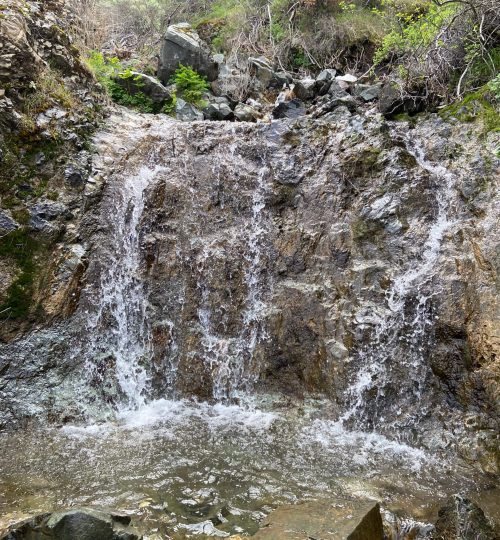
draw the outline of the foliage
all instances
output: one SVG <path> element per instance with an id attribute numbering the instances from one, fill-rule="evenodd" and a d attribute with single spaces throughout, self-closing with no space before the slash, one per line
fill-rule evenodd
<path id="1" fill-rule="evenodd" d="M 105 58 L 101 52 L 95 51 L 91 51 L 87 58 L 87 63 L 97 79 L 102 85 L 115 103 L 146 113 L 160 112 L 156 108 L 151 98 L 146 95 L 141 91 L 131 92 L 127 90 L 126 85 L 122 85 L 117 82 L 117 78 L 125 81 L 130 80 L 135 88 L 140 88 L 142 84 L 139 77 L 135 75 L 129 68 L 125 68 L 118 58 L 114 57 L 109 58 Z"/>
<path id="2" fill-rule="evenodd" d="M 124 68 L 120 61 L 117 57 L 105 58 L 102 52 L 92 50 L 86 58 L 86 63 L 100 84 L 110 93 L 112 89 L 112 78 L 118 75 L 119 73 L 124 71 Z"/>
<path id="3" fill-rule="evenodd" d="M 178 91 L 183 99 L 188 102 L 193 104 L 198 107 L 202 108 L 206 105 L 203 99 L 203 94 L 209 89 L 209 85 L 205 77 L 202 76 L 188 66 L 180 65 L 171 78 L 171 83 L 175 84 Z"/>
<path id="4" fill-rule="evenodd" d="M 451 4 L 443 7 L 430 3 L 426 12 L 416 15 L 405 13 L 397 13 L 396 16 L 398 27 L 394 29 L 383 38 L 381 47 L 378 48 L 374 57 L 374 63 L 379 64 L 385 59 L 391 55 L 400 56 L 410 52 L 414 52 L 428 47 L 437 40 L 436 46 L 443 46 L 445 42 L 439 41 L 438 35 L 446 22 L 449 21 L 456 10 L 455 6 Z"/>

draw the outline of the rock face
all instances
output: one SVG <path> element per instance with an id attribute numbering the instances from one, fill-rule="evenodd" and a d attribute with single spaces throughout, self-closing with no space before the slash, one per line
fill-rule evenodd
<path id="1" fill-rule="evenodd" d="M 256 540 L 303 540 L 309 538 L 321 539 L 326 538 L 333 540 L 384 540 L 383 527 L 379 504 L 373 501 L 362 500 L 358 501 L 349 501 L 340 499 L 329 504 L 314 502 L 281 507 L 274 511 L 264 522 L 261 529 L 252 537 Z"/>
<path id="2" fill-rule="evenodd" d="M 440 509 L 438 519 L 435 526 L 435 532 L 433 538 L 436 540 L 498 540 L 500 537 L 500 531 L 495 531 L 486 518 L 482 510 L 475 503 L 460 495 L 456 495 L 444 506 Z"/>
<path id="3" fill-rule="evenodd" d="M 160 53 L 158 73 L 159 78 L 165 85 L 169 84 L 170 79 L 180 64 L 191 67 L 210 81 L 214 81 L 217 77 L 218 73 L 218 65 L 211 57 L 210 51 L 208 47 L 201 39 L 194 29 L 188 23 L 181 23 L 169 26 L 163 39 Z"/>
<path id="4" fill-rule="evenodd" d="M 13 527 L 2 539 L 7 540 L 138 540 L 142 538 L 130 526 L 131 518 L 126 515 L 106 512 L 90 509 L 74 509 L 67 511 L 41 515 Z"/>

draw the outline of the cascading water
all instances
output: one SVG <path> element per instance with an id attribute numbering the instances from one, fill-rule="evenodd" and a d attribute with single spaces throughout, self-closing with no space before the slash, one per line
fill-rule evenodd
<path id="1" fill-rule="evenodd" d="M 245 235 L 244 264 L 243 273 L 247 291 L 240 323 L 241 330 L 235 335 L 231 337 L 217 335 L 212 323 L 212 318 L 216 315 L 208 308 L 210 291 L 203 278 L 208 269 L 212 257 L 225 255 L 219 250 L 216 254 L 213 247 L 205 246 L 198 258 L 197 265 L 200 276 L 198 283 L 201 299 L 198 315 L 203 335 L 202 342 L 205 361 L 208 365 L 213 379 L 213 396 L 216 400 L 235 399 L 251 389 L 258 376 L 258 366 L 253 366 L 254 354 L 257 343 L 266 337 L 261 320 L 266 307 L 265 296 L 270 287 L 270 283 L 263 280 L 264 236 L 268 230 L 268 219 L 265 215 L 265 195 L 267 188 L 269 170 L 264 166 L 255 175 L 256 183 L 251 196 L 251 216 L 245 229 L 236 233 Z M 235 148 L 232 144 L 232 159 L 234 159 Z"/>
<path id="2" fill-rule="evenodd" d="M 148 364 L 151 354 L 151 338 L 147 310 L 147 298 L 145 290 L 145 283 L 141 276 L 141 267 L 143 260 L 141 252 L 140 225 L 144 207 L 144 192 L 159 170 L 154 165 L 148 166 L 144 165 L 137 172 L 124 175 L 114 179 L 118 189 L 112 198 L 111 207 L 105 207 L 106 216 L 111 222 L 111 237 L 109 244 L 107 263 L 100 277 L 97 306 L 94 313 L 88 313 L 87 326 L 88 342 L 84 343 L 84 354 L 87 359 L 86 369 L 94 378 L 99 368 L 98 359 L 104 355 L 108 360 L 113 357 L 116 377 L 127 407 L 138 407 L 145 403 L 148 380 Z"/>
<path id="3" fill-rule="evenodd" d="M 388 424 L 395 428 L 418 425 L 418 420 L 429 412 L 421 399 L 429 374 L 429 367 L 426 358 L 433 341 L 432 326 L 436 319 L 432 312 L 432 298 L 439 292 L 430 285 L 437 271 L 445 234 L 456 222 L 451 216 L 456 196 L 454 184 L 455 178 L 445 167 L 431 163 L 425 158 L 423 142 L 412 138 L 406 133 L 402 138 L 408 153 L 414 157 L 419 167 L 430 175 L 434 183 L 436 207 L 435 215 L 417 260 L 410 259 L 409 264 L 393 275 L 391 284 L 385 295 L 386 306 L 378 311 L 373 321 L 373 329 L 368 344 L 362 347 L 359 353 L 359 368 L 347 392 L 348 407 L 341 417 L 341 421 L 349 425 L 354 424 L 367 429 L 387 428 Z M 396 138 L 400 135 L 394 129 L 392 136 Z"/>

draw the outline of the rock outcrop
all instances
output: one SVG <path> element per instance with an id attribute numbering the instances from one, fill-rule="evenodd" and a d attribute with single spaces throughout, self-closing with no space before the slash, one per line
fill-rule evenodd
<path id="1" fill-rule="evenodd" d="M 339 500 L 328 503 L 311 502 L 281 507 L 272 512 L 265 520 L 260 530 L 252 537 L 256 540 L 302 540 L 306 538 L 328 538 L 332 540 L 384 540 L 384 533 L 379 504 L 373 501 L 363 500 Z"/>

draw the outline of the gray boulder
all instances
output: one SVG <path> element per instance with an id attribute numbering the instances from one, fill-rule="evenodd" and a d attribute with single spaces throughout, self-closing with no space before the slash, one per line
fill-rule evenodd
<path id="1" fill-rule="evenodd" d="M 498 531 L 495 531 L 486 518 L 483 511 L 474 503 L 468 499 L 460 495 L 455 495 L 449 499 L 445 505 L 439 510 L 438 519 L 435 525 L 435 531 L 434 536 L 435 540 L 498 540 L 499 536 Z"/>
<path id="2" fill-rule="evenodd" d="M 171 99 L 170 91 L 156 78 L 136 71 L 132 71 L 114 77 L 114 81 L 131 95 L 135 95 L 141 92 L 152 99 L 153 103 L 159 106 L 163 105 Z"/>
<path id="3" fill-rule="evenodd" d="M 188 103 L 181 98 L 177 98 L 175 109 L 175 116 L 178 120 L 185 121 L 191 121 L 204 120 L 204 114 L 192 104 Z"/>
<path id="4" fill-rule="evenodd" d="M 223 97 L 214 97 L 203 110 L 203 112 L 205 119 L 217 121 L 230 120 L 234 118 L 233 110 L 231 109 L 229 100 Z"/>
<path id="5" fill-rule="evenodd" d="M 306 101 L 312 100 L 316 95 L 317 84 L 315 79 L 311 78 L 307 78 L 295 81 L 294 92 L 297 98 Z"/>
<path id="6" fill-rule="evenodd" d="M 169 26 L 163 38 L 161 48 L 159 60 L 158 77 L 163 84 L 168 84 L 172 76 L 181 64 L 189 66 L 199 73 L 204 76 L 210 81 L 216 80 L 218 75 L 219 64 L 213 60 L 208 45 L 202 40 L 194 29 L 187 23 L 181 23 Z"/>
<path id="7" fill-rule="evenodd" d="M 349 95 L 340 85 L 337 80 L 333 80 L 330 84 L 327 94 L 333 98 L 340 98 L 345 97 Z"/>
<path id="8" fill-rule="evenodd" d="M 129 516 L 118 513 L 110 513 L 86 508 L 82 508 L 48 514 L 43 514 L 14 526 L 3 536 L 1 540 L 139 540 L 143 538 L 130 526 L 131 520 Z"/>
<path id="9" fill-rule="evenodd" d="M 379 109 L 382 114 L 388 118 L 390 118 L 395 115 L 403 113 L 414 114 L 421 111 L 425 108 L 425 100 L 422 96 L 409 94 L 403 90 L 401 85 L 396 82 L 387 82 L 381 89 L 379 100 Z"/>
<path id="10" fill-rule="evenodd" d="M 363 84 L 357 84 L 354 89 L 354 95 L 360 98 L 365 102 L 369 102 L 375 100 L 380 96 L 381 88 L 380 84 L 371 85 Z"/>
<path id="11" fill-rule="evenodd" d="M 19 224 L 5 211 L 1 210 L 0 213 L 0 235 L 2 236 L 7 234 L 19 228 Z"/>
<path id="12" fill-rule="evenodd" d="M 281 119 L 286 118 L 293 119 L 306 114 L 305 104 L 300 100 L 295 98 L 289 101 L 285 101 L 280 103 L 274 108 L 273 113 L 273 117 L 277 119 Z"/>
<path id="13" fill-rule="evenodd" d="M 316 79 L 316 82 L 318 95 L 323 95 L 327 93 L 330 86 L 336 75 L 336 69 L 325 69 L 320 72 Z"/>
<path id="14" fill-rule="evenodd" d="M 234 110 L 234 114 L 235 118 L 239 121 L 248 122 L 254 122 L 258 119 L 259 115 L 258 111 L 251 106 L 243 103 L 239 103 Z"/>
<path id="15" fill-rule="evenodd" d="M 259 86 L 263 89 L 270 88 L 282 88 L 284 84 L 288 84 L 293 81 L 291 75 L 283 71 L 275 72 L 269 60 L 263 57 L 250 57 L 248 60 L 249 63 L 250 73 L 257 81 Z"/>
<path id="16" fill-rule="evenodd" d="M 262 527 L 254 536 L 254 540 L 303 540 L 307 538 L 338 540 L 383 540 L 384 536 L 382 518 L 380 512 L 380 507 L 377 502 L 368 500 L 347 500 L 337 499 L 333 503 L 309 502 L 297 505 L 290 505 L 281 507 L 272 512 L 264 522 Z"/>

